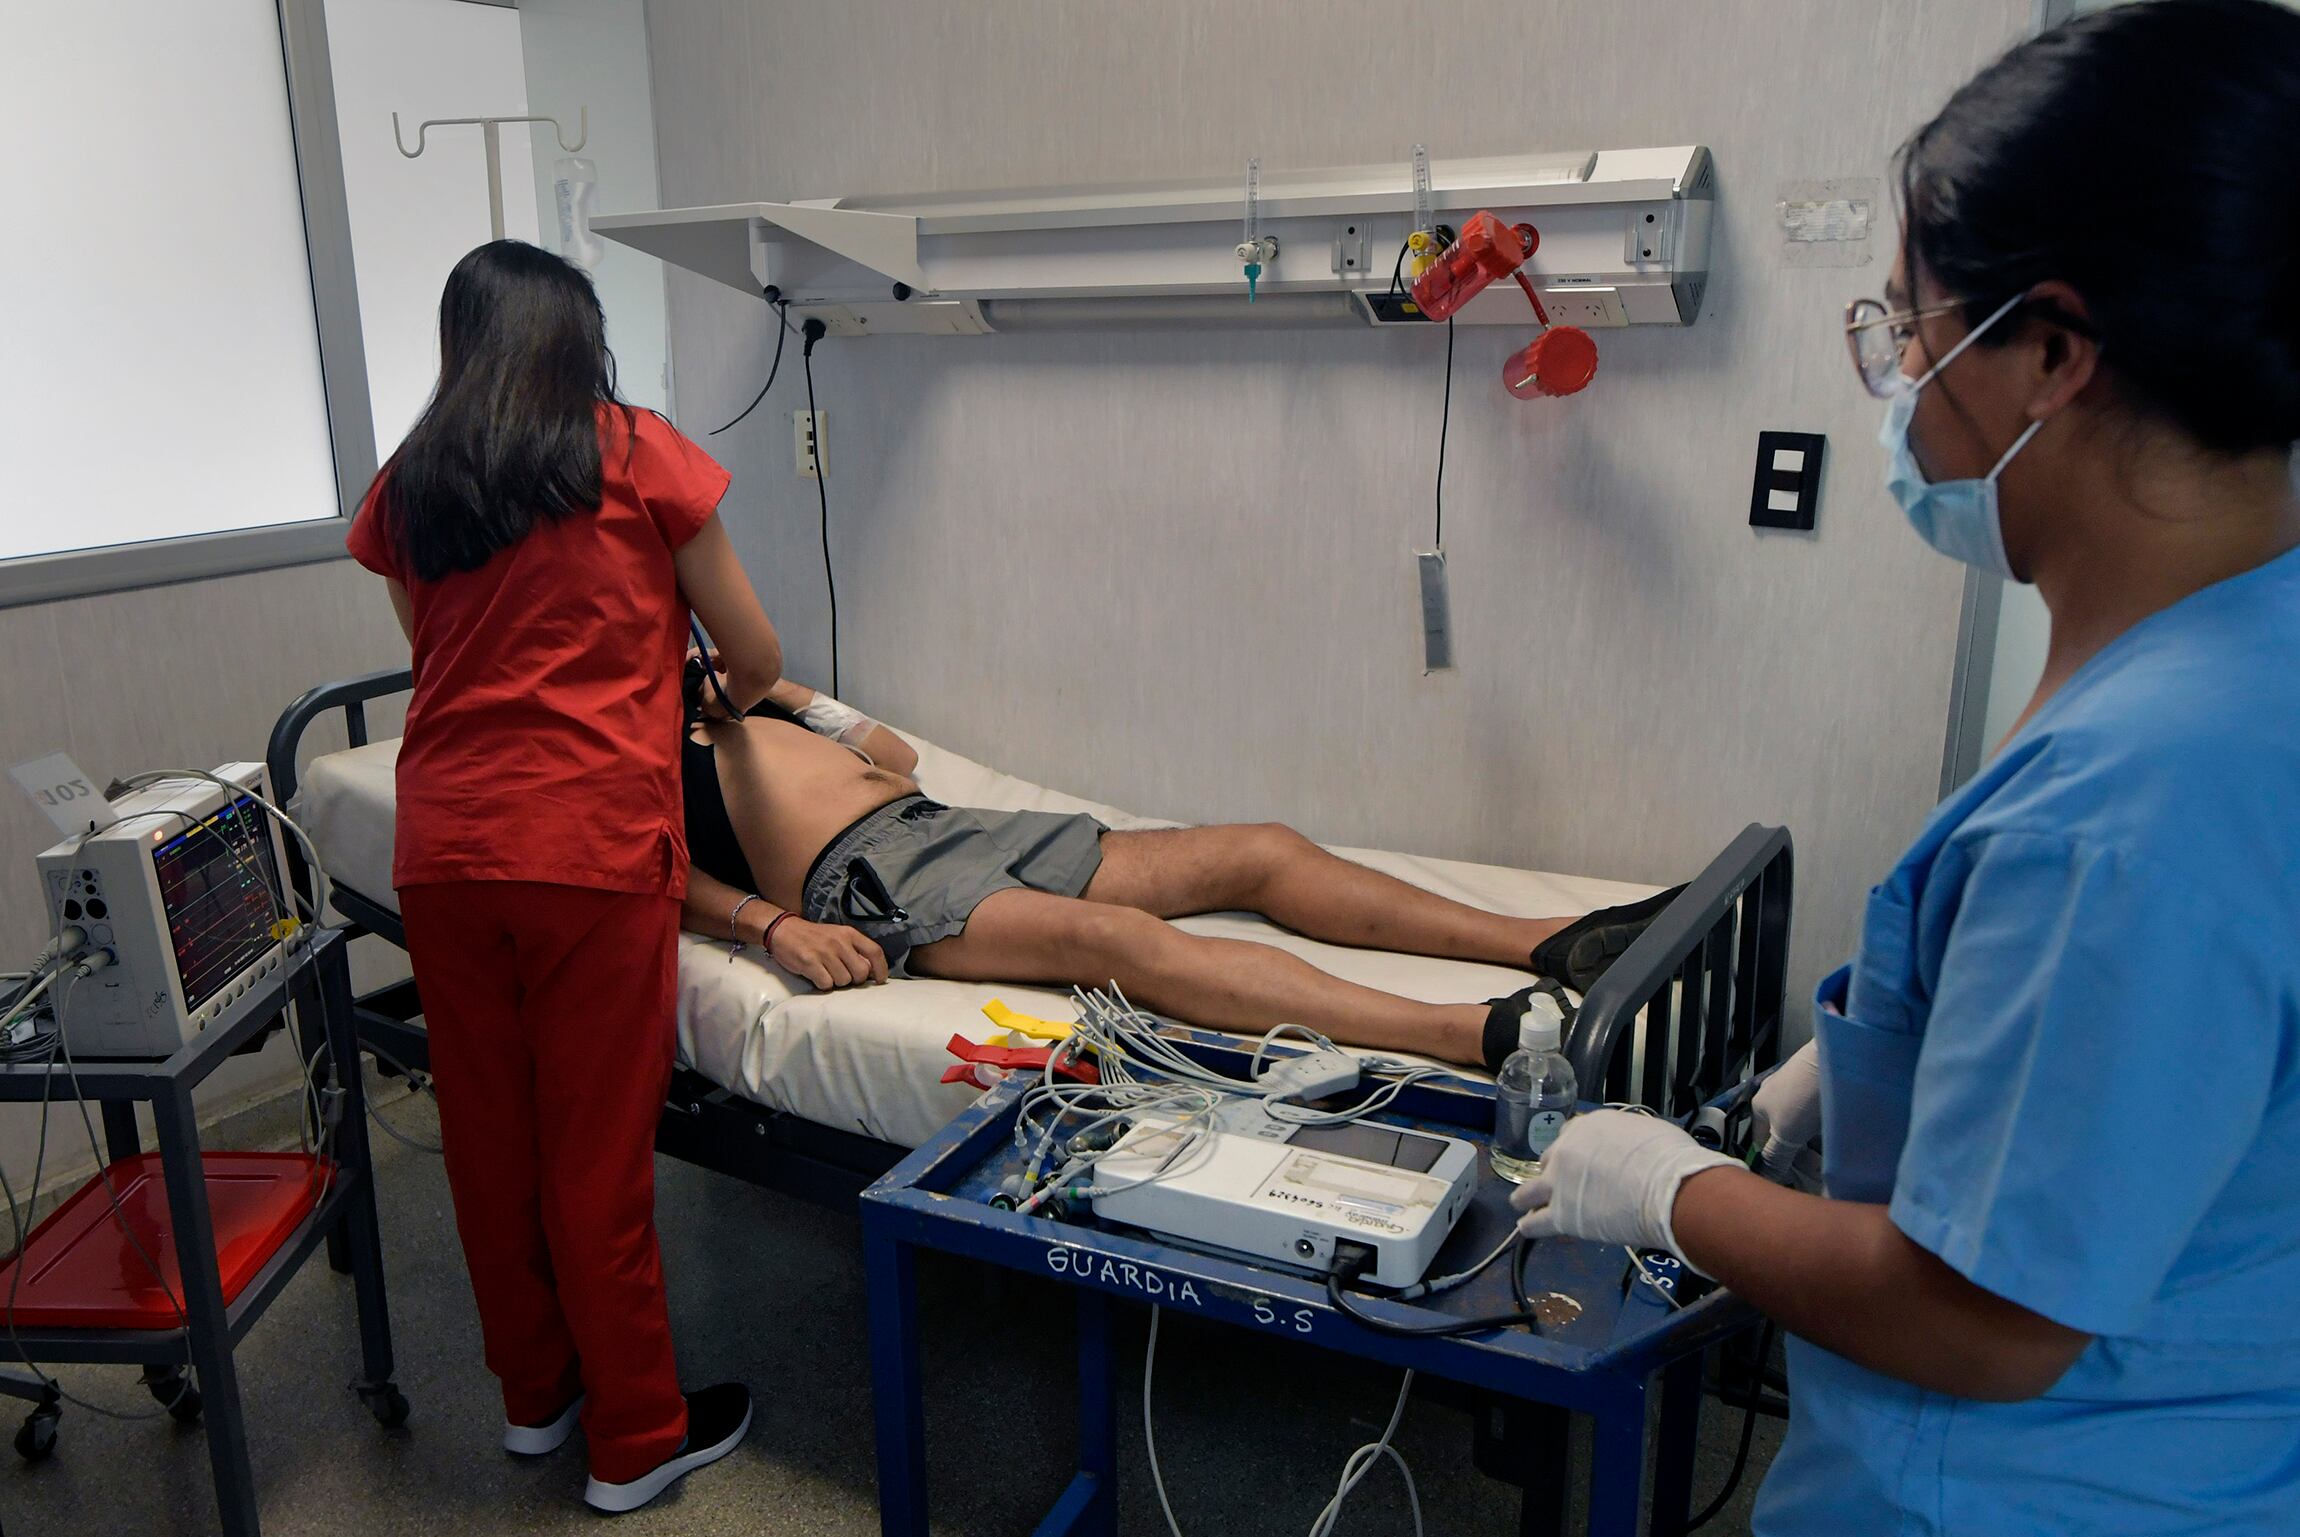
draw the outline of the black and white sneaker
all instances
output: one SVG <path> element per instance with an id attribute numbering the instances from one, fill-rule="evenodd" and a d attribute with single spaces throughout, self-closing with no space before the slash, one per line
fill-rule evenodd
<path id="1" fill-rule="evenodd" d="M 585 1400 L 584 1395 L 580 1394 L 554 1419 L 539 1425 L 518 1425 L 506 1422 L 503 1440 L 504 1451 L 513 1455 L 528 1457 L 540 1457 L 556 1451 L 566 1442 L 577 1425 Z"/>
<path id="2" fill-rule="evenodd" d="M 1586 994 L 1607 969 L 1686 888 L 1680 885 L 1627 905 L 1598 910 L 1580 918 L 1533 950 L 1529 958 L 1532 971 L 1539 976 L 1560 982 L 1578 994 Z"/>
<path id="3" fill-rule="evenodd" d="M 592 1477 L 586 1485 L 584 1500 L 592 1509 L 607 1514 L 629 1513 L 646 1505 L 687 1474 L 723 1458 L 741 1443 L 751 1423 L 752 1405 L 750 1391 L 740 1383 L 723 1383 L 686 1394 L 689 1421 L 688 1434 L 679 1451 L 654 1469 L 628 1482 L 611 1484 Z"/>

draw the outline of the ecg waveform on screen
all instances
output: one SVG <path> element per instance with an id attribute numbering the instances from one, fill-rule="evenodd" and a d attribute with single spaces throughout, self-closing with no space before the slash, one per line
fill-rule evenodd
<path id="1" fill-rule="evenodd" d="M 177 963 L 187 1013 L 196 1011 L 273 946 L 279 876 L 253 800 L 244 797 L 153 850 L 159 893 Z"/>

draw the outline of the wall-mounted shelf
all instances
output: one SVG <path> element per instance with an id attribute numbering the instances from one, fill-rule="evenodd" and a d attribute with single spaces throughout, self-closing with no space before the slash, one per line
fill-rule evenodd
<path id="1" fill-rule="evenodd" d="M 752 295 L 772 285 L 797 309 L 821 316 L 834 333 L 963 333 L 1096 325 L 1343 325 L 1424 323 L 1416 311 L 1388 300 L 1394 261 L 1413 220 L 1409 166 L 1398 164 L 1308 171 L 1261 171 L 1261 230 L 1280 242 L 1249 305 L 1236 249 L 1244 208 L 1242 182 L 1180 181 L 1122 186 L 733 204 L 594 217 L 595 232 Z M 1706 282 L 1714 164 L 1703 146 L 1441 160 L 1432 164 L 1432 200 L 1438 221 L 1457 227 L 1479 208 L 1538 227 L 1542 244 L 1526 270 L 1560 319 L 1585 327 L 1692 323 Z M 1529 312 L 1513 284 L 1498 283 L 1457 314 L 1460 324 L 1524 324 Z"/>

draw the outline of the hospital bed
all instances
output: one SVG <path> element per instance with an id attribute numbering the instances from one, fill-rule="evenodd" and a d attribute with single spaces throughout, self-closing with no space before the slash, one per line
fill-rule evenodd
<path id="1" fill-rule="evenodd" d="M 900 978 L 878 988 L 816 993 L 756 952 L 683 934 L 679 963 L 679 1064 L 657 1138 L 661 1152 L 771 1188 L 840 1207 L 975 1100 L 974 1087 L 943 1081 L 952 1035 L 984 1042 L 995 1032 L 980 1006 L 996 997 L 1020 1013 L 1061 1020 L 1073 1013 L 1065 996 L 1029 987 Z M 1682 1117 L 1769 1066 L 1778 1057 L 1793 863 L 1787 830 L 1753 825 L 1721 852 L 1586 997 L 1566 1047 L 1586 1090 Z M 410 687 L 405 669 L 319 686 L 289 708 L 276 725 L 267 757 L 276 794 L 291 802 L 327 865 L 328 896 L 351 931 L 405 946 L 390 877 L 397 740 L 369 740 L 366 705 Z M 1343 978 L 1434 1002 L 1483 1001 L 1526 985 L 1526 973 L 1500 967 L 1344 948 L 1306 940 L 1246 914 L 1181 919 L 1185 930 L 1276 944 Z M 1639 898 L 1653 888 L 1378 851 L 1337 849 L 1341 855 L 1462 901 L 1522 916 L 1566 915 Z M 946 803 L 994 809 L 1088 812 L 1115 829 L 1171 826 L 1022 781 L 906 734 L 919 753 L 922 791 Z M 357 1006 L 360 1035 L 386 1072 L 429 1063 L 414 983 L 404 982 L 362 995 Z M 310 727 L 340 711 L 347 747 L 299 762 Z M 1187 1031 L 1200 1046 L 1217 1051 L 1235 1039 Z"/>

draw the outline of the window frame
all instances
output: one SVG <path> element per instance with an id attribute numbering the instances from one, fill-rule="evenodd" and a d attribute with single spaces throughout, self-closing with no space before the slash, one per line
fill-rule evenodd
<path id="1" fill-rule="evenodd" d="M 344 558 L 347 521 L 376 473 L 377 459 L 323 0 L 275 0 L 327 420 L 338 499 L 335 515 L 311 521 L 104 546 L 0 561 L 0 609 Z"/>

